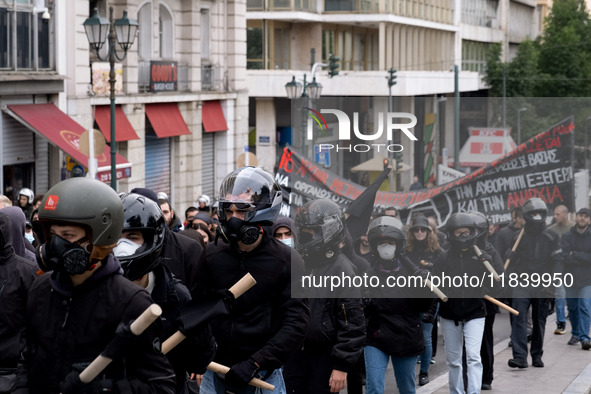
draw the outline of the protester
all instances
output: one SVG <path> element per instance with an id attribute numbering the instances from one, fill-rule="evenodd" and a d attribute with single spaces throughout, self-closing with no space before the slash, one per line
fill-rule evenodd
<path id="1" fill-rule="evenodd" d="M 501 256 L 504 256 L 513 243 L 514 234 L 522 229 L 525 223 L 522 207 L 516 207 L 511 210 L 511 218 L 512 220 L 509 224 L 498 231 L 495 247 L 498 252 Z"/>
<path id="2" fill-rule="evenodd" d="M 431 304 L 431 298 L 417 299 L 406 287 L 383 289 L 371 289 L 379 295 L 372 298 L 366 307 L 367 333 L 364 352 L 366 368 L 366 394 L 381 394 L 385 392 L 385 375 L 389 359 L 392 361 L 398 391 L 403 394 L 416 393 L 415 378 L 415 368 L 417 357 L 425 351 L 423 332 L 420 323 L 421 319 L 420 312 L 426 312 Z M 398 277 L 416 275 L 415 271 L 401 263 L 400 259 L 404 254 L 405 239 L 402 230 L 402 223 L 393 217 L 383 216 L 375 219 L 369 225 L 368 236 L 372 251 L 371 274 L 379 277 L 382 283 L 386 282 L 387 277 Z"/>
<path id="3" fill-rule="evenodd" d="M 11 206 L 3 209 L 1 211 L 10 217 L 12 226 L 12 246 L 15 252 L 18 256 L 23 257 L 35 263 L 36 263 L 35 253 L 35 249 L 31 243 L 29 243 L 25 237 L 26 227 L 26 223 L 27 221 L 22 210 L 18 207 Z"/>
<path id="4" fill-rule="evenodd" d="M 17 255 L 12 246 L 12 224 L 10 219 L 5 213 L 5 209 L 0 210 L 0 276 L 1 280 L 0 303 L 2 310 L 0 314 L 0 365 L 2 369 L 2 374 L 0 388 L 1 393 L 10 393 L 16 379 L 16 370 L 20 354 L 24 351 L 24 334 L 28 292 L 36 277 L 37 265 Z M 18 207 L 14 208 L 20 211 Z"/>
<path id="5" fill-rule="evenodd" d="M 556 288 L 555 297 L 556 324 L 557 326 L 553 334 L 562 335 L 566 334 L 566 315 L 565 311 L 566 303 L 566 290 L 564 284 Z M 558 234 L 560 238 L 571 229 L 573 225 L 569 219 L 569 209 L 563 204 L 559 204 L 554 209 L 554 214 L 553 216 L 555 223 L 548 227 L 548 229 Z"/>
<path id="6" fill-rule="evenodd" d="M 416 175 L 414 175 L 413 178 L 413 182 L 410 186 L 410 191 L 418 190 L 423 189 L 423 184 L 419 181 L 419 177 Z"/>
<path id="7" fill-rule="evenodd" d="M 273 237 L 279 240 L 289 246 L 293 248 L 293 236 L 294 224 L 293 220 L 289 217 L 279 217 L 271 227 L 271 232 Z"/>
<path id="8" fill-rule="evenodd" d="M 568 343 L 572 345 L 580 342 L 582 349 L 587 350 L 591 349 L 591 339 L 589 336 L 589 332 L 591 325 L 591 231 L 590 227 L 591 221 L 591 211 L 587 208 L 580 208 L 576 215 L 575 225 L 567 232 L 562 236 L 561 243 L 565 266 L 565 273 L 571 273 L 574 279 L 573 286 L 566 287 L 566 297 L 572 329 L 572 338 Z"/>
<path id="9" fill-rule="evenodd" d="M 158 319 L 139 336 L 132 336 L 125 327 L 153 303 L 147 292 L 121 276 L 121 265 L 111 252 L 120 236 L 123 223 L 123 211 L 121 201 L 115 191 L 102 182 L 88 178 L 71 178 L 57 184 L 47 192 L 40 207 L 39 215 L 47 242 L 39 247 L 37 256 L 40 268 L 49 273 L 37 278 L 30 291 L 27 307 L 27 347 L 23 354 L 23 361 L 19 366 L 14 393 L 75 394 L 87 392 L 112 391 L 123 393 L 174 393 L 174 372 L 159 348 L 161 323 Z M 81 383 L 79 376 L 84 367 L 102 353 L 114 361 L 90 384 Z M 121 338 L 116 342 L 126 344 L 117 348 L 107 347 L 115 337 Z"/>
<path id="10" fill-rule="evenodd" d="M 219 318 L 212 323 L 212 331 L 218 345 L 215 361 L 231 368 L 224 378 L 207 370 L 200 388 L 202 393 L 249 392 L 254 393 L 254 389 L 246 384 L 256 375 L 275 386 L 276 392 L 285 392 L 285 386 L 280 368 L 302 343 L 308 326 L 309 314 L 307 299 L 292 298 L 291 291 L 292 269 L 294 278 L 301 278 L 303 271 L 302 261 L 298 253 L 272 237 L 261 227 L 272 225 L 280 211 L 282 199 L 281 190 L 269 174 L 259 168 L 245 167 L 236 170 L 226 176 L 221 185 L 218 212 L 220 220 L 219 237 L 217 242 L 209 243 L 206 250 L 207 258 L 199 262 L 197 276 L 202 298 L 211 292 L 218 293 L 229 288 L 247 273 L 251 274 L 257 283 L 236 301 L 228 316 Z"/>
<path id="11" fill-rule="evenodd" d="M 163 328 L 161 338 L 168 338 L 180 328 L 178 321 L 182 306 L 187 304 L 191 299 L 188 289 L 175 278 L 167 267 L 161 263 L 161 254 L 164 242 L 166 222 L 162 212 L 156 203 L 141 195 L 132 193 L 121 195 L 124 212 L 124 221 L 122 234 L 113 252 L 120 261 L 126 278 L 146 289 L 156 303 L 162 307 Z M 189 374 L 202 374 L 213 357 L 215 350 L 215 343 L 206 324 L 204 327 L 186 338 L 181 345 L 172 350 L 167 356 L 174 370 L 176 377 L 176 394 L 185 394 L 189 386 L 194 392 L 198 391 L 197 383 L 189 378 Z"/>
<path id="12" fill-rule="evenodd" d="M 166 223 L 170 231 L 175 232 L 179 232 L 183 227 L 180 219 L 176 214 L 175 210 L 172 207 L 168 199 L 158 198 L 159 204 L 162 212 L 166 221 Z"/>
<path id="13" fill-rule="evenodd" d="M 436 258 L 442 252 L 436 234 L 432 232 L 428 219 L 424 216 L 421 215 L 413 217 L 406 242 L 406 255 L 414 264 L 422 268 L 430 271 Z M 429 383 L 429 378 L 428 373 L 432 357 L 432 331 L 436 316 L 437 304 L 434 302 L 429 311 L 421 314 L 421 323 L 423 335 L 425 343 L 425 350 L 419 357 L 420 364 L 419 385 L 422 386 Z"/>
<path id="14" fill-rule="evenodd" d="M 197 202 L 198 206 L 198 210 L 201 212 L 206 212 L 208 215 L 211 210 L 210 204 L 211 202 L 210 198 L 206 195 L 202 195 L 198 198 Z"/>
<path id="15" fill-rule="evenodd" d="M 11 206 L 13 205 L 11 199 L 4 195 L 1 195 L 0 193 L 0 209 Z"/>
<path id="16" fill-rule="evenodd" d="M 393 206 L 389 206 L 385 208 L 384 213 L 385 216 L 390 216 L 396 218 L 398 218 L 398 213 L 397 209 Z"/>
<path id="17" fill-rule="evenodd" d="M 539 275 L 546 273 L 562 272 L 562 254 L 557 234 L 546 229 L 547 206 L 541 198 L 531 198 L 523 204 L 523 215 L 525 222 L 523 236 L 514 253 L 509 253 L 510 262 L 508 266 L 507 272 L 530 276 L 535 273 Z M 532 335 L 530 351 L 533 367 L 545 367 L 542 360 L 544 335 L 548 310 L 549 298 L 554 296 L 555 288 L 544 288 L 553 294 L 548 294 L 534 286 L 529 286 L 523 282 L 518 282 L 518 286 L 514 287 L 512 291 L 513 295 L 512 307 L 518 311 L 519 315 L 513 317 L 511 337 L 513 358 L 508 361 L 508 365 L 513 368 L 528 368 L 527 357 L 528 352 L 527 339 L 527 322 L 528 310 L 531 305 L 532 313 Z M 508 249 L 516 242 L 518 234 L 514 234 L 513 240 Z"/>
<path id="18" fill-rule="evenodd" d="M 310 322 L 303 346 L 294 353 L 287 363 L 284 370 L 287 390 L 291 393 L 334 393 L 345 389 L 348 372 L 355 368 L 363 350 L 363 345 L 365 338 L 365 325 L 360 290 L 356 288 L 338 289 L 334 293 L 324 288 L 314 288 L 309 291 Z M 322 277 L 334 275 L 355 275 L 353 264 L 341 251 L 339 246 L 345 238 L 345 221 L 344 214 L 336 203 L 326 199 L 309 201 L 299 209 L 294 220 L 297 234 L 295 248 L 301 254 L 304 261 L 306 275 Z"/>
<path id="19" fill-rule="evenodd" d="M 482 380 L 482 365 L 480 352 L 484 329 L 486 311 L 483 296 L 488 290 L 482 287 L 471 287 L 466 283 L 462 286 L 453 286 L 445 285 L 440 288 L 450 299 L 446 302 L 441 302 L 439 310 L 448 370 L 450 393 L 480 393 Z M 485 259 L 491 261 L 491 257 L 485 254 L 481 258 L 477 257 L 473 248 L 478 236 L 473 216 L 466 213 L 453 213 L 447 221 L 446 226 L 450 248 L 439 255 L 435 261 L 432 272 L 434 276 L 441 277 L 443 273 L 450 277 L 475 276 L 479 278 L 487 272 L 481 261 Z M 464 343 L 466 354 L 468 383 L 464 391 L 462 360 Z"/>

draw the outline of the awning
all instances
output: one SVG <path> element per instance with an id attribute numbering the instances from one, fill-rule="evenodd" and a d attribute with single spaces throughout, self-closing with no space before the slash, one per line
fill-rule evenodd
<path id="1" fill-rule="evenodd" d="M 116 123 L 115 127 L 116 137 L 116 141 L 119 142 L 140 139 L 137 135 L 131 124 L 122 110 L 121 106 L 117 105 L 115 108 L 115 119 Z M 104 136 L 105 136 L 106 141 L 110 143 L 111 134 L 110 123 L 111 118 L 110 107 L 109 105 L 95 106 L 95 120 Z"/>
<path id="2" fill-rule="evenodd" d="M 156 104 L 146 104 L 145 109 L 146 114 L 156 134 L 160 138 L 192 134 L 191 133 L 180 112 L 176 103 L 160 103 Z"/>
<path id="3" fill-rule="evenodd" d="M 33 131 L 47 138 L 67 154 L 86 167 L 88 166 L 88 157 L 81 152 L 79 148 L 80 135 L 86 130 L 52 103 L 44 104 L 8 105 L 5 111 L 7 113 Z M 111 164 L 110 157 L 110 149 L 107 145 L 104 151 L 100 156 L 96 157 L 98 170 L 100 171 L 106 167 L 110 168 Z M 120 155 L 116 154 L 116 169 L 131 168 L 131 164 Z M 123 171 L 124 175 L 130 173 L 130 171 Z"/>
<path id="4" fill-rule="evenodd" d="M 216 100 L 212 101 L 205 101 L 202 108 L 202 123 L 204 128 L 206 132 L 213 132 L 224 131 L 228 130 L 226 120 L 221 107 L 220 101 Z"/>
<path id="5" fill-rule="evenodd" d="M 460 151 L 459 155 L 460 167 L 481 167 L 486 165 L 516 148 L 516 144 L 510 136 L 510 129 L 482 128 L 470 128 L 470 136 Z"/>

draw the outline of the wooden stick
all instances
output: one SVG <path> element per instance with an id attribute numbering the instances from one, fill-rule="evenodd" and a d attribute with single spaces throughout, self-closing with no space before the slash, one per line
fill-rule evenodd
<path id="1" fill-rule="evenodd" d="M 425 286 L 430 288 L 443 302 L 446 302 L 448 299 L 448 297 L 440 290 L 435 286 L 433 285 L 429 279 L 425 279 Z"/>
<path id="2" fill-rule="evenodd" d="M 482 261 L 486 269 L 492 274 L 495 281 L 499 282 L 501 279 L 494 268 L 492 266 L 489 261 L 485 260 Z M 473 245 L 473 247 L 477 256 L 481 256 L 482 255 L 482 251 L 480 249 L 477 245 Z"/>
<path id="3" fill-rule="evenodd" d="M 484 295 L 484 298 L 492 303 L 493 303 L 504 309 L 513 314 L 517 316 L 519 315 L 519 312 L 516 310 L 510 307 L 504 303 L 490 296 L 486 295 Z"/>
<path id="4" fill-rule="evenodd" d="M 515 252 L 523 236 L 524 232 L 524 228 L 522 228 L 518 237 L 516 241 L 511 250 L 513 252 Z M 510 257 L 509 259 L 508 257 L 504 265 L 504 268 L 506 271 L 510 261 Z"/>
<path id="5" fill-rule="evenodd" d="M 262 380 L 257 378 L 253 378 L 249 383 L 249 385 L 270 391 L 274 391 L 275 386 Z M 207 369 L 213 372 L 225 375 L 230 369 L 229 367 L 213 362 L 208 365 Z"/>
<path id="6" fill-rule="evenodd" d="M 136 319 L 133 322 L 130 327 L 130 331 L 135 335 L 139 335 L 157 319 L 162 313 L 162 309 L 156 304 L 152 304 Z M 98 376 L 112 361 L 110 358 L 100 355 L 95 358 L 96 359 L 82 371 L 79 376 L 81 382 L 86 384 L 90 382 Z"/>
<path id="7" fill-rule="evenodd" d="M 235 299 L 241 296 L 245 292 L 256 284 L 256 281 L 249 272 L 237 282 L 228 290 L 234 295 Z M 175 347 L 183 341 L 186 337 L 181 331 L 177 331 L 170 337 L 163 342 L 161 347 L 162 353 L 166 355 L 169 352 Z"/>

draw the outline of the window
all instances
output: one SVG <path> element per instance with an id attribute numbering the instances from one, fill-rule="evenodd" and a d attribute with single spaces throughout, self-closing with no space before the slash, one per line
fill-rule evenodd
<path id="1" fill-rule="evenodd" d="M 291 24 L 277 21 L 247 21 L 247 69 L 289 69 L 291 62 Z"/>
<path id="2" fill-rule="evenodd" d="M 138 53 L 140 58 L 146 60 L 150 60 L 152 57 L 152 44 L 151 40 L 152 34 L 152 20 L 151 3 L 144 4 L 139 10 L 138 15 L 139 30 L 138 39 Z"/>
<path id="3" fill-rule="evenodd" d="M 50 69 L 52 65 L 51 53 L 52 33 L 52 20 L 44 20 L 41 12 L 34 12 L 32 1 L 28 0 L 17 0 L 16 3 L 0 0 L 0 68 L 14 70 L 29 70 Z M 36 1 L 38 6 L 46 4 L 42 1 Z"/>
<path id="4" fill-rule="evenodd" d="M 206 8 L 201 9 L 201 22 L 200 31 L 201 35 L 200 39 L 201 43 L 201 59 L 208 59 L 211 57 L 210 48 L 210 28 L 211 30 L 210 21 L 210 10 Z"/>
<path id="5" fill-rule="evenodd" d="M 263 39 L 263 32 L 262 23 L 257 21 L 255 22 L 247 21 L 247 69 L 264 69 L 263 56 L 263 50 L 264 46 Z"/>
<path id="6" fill-rule="evenodd" d="M 173 59 L 173 28 L 172 15 L 170 11 L 163 5 L 159 5 L 159 54 L 162 59 Z"/>

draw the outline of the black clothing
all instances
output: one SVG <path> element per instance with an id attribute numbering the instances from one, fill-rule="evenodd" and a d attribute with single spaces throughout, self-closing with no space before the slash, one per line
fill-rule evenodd
<path id="1" fill-rule="evenodd" d="M 12 246 L 16 255 L 26 258 L 36 264 L 35 250 L 29 241 L 24 238 L 25 232 L 26 219 L 20 208 L 12 206 L 13 207 L 6 207 L 0 211 L 4 213 L 10 218 L 12 224 L 11 228 L 12 238 Z"/>
<path id="2" fill-rule="evenodd" d="M 7 215 L 0 213 L 0 341 L 0 368 L 8 370 L 16 370 L 20 352 L 24 350 L 24 337 L 28 291 L 36 277 L 37 265 L 15 254 L 12 244 L 12 233 L 10 221 Z"/>
<path id="3" fill-rule="evenodd" d="M 27 307 L 27 347 L 23 362 L 19 367 L 15 393 L 33 393 L 51 394 L 60 392 L 59 385 L 72 370 L 75 363 L 89 363 L 104 350 L 114 337 L 116 329 L 121 322 L 126 324 L 140 315 L 152 302 L 147 292 L 121 275 L 121 266 L 113 255 L 109 255 L 100 268 L 82 284 L 74 287 L 68 276 L 56 271 L 43 275 L 36 280 L 31 289 Z M 137 340 L 129 341 L 124 351 L 124 360 L 114 360 L 101 375 L 113 380 L 117 392 L 144 394 L 174 393 L 174 373 L 169 363 L 160 351 L 158 335 L 161 330 L 161 321 L 156 319 Z"/>
<path id="4" fill-rule="evenodd" d="M 177 384 L 176 394 L 181 394 L 185 392 L 187 371 L 201 374 L 205 371 L 207 366 L 213 359 L 215 352 L 215 342 L 207 325 L 198 337 L 189 336 L 179 345 L 170 351 L 167 356 L 175 372 Z M 155 284 L 151 294 L 152 299 L 162 308 L 162 329 L 161 337 L 164 341 L 179 329 L 178 323 L 180 307 L 190 301 L 191 297 L 188 289 L 175 278 L 167 267 L 159 264 L 154 270 Z"/>
<path id="5" fill-rule="evenodd" d="M 507 271 L 511 273 L 537 273 L 541 274 L 546 273 L 562 272 L 563 268 L 563 258 L 562 251 L 559 244 L 559 236 L 554 232 L 545 228 L 542 232 L 533 232 L 526 230 L 515 252 L 515 256 L 511 258 Z M 515 243 L 519 233 L 514 233 L 513 241 L 509 248 Z M 550 299 L 554 297 L 553 287 Z"/>
<path id="6" fill-rule="evenodd" d="M 171 231 L 166 227 L 164 243 L 161 255 L 162 263 L 167 266 L 177 279 L 189 289 L 191 295 L 195 295 L 197 283 L 197 268 L 199 263 L 204 259 L 205 255 L 204 251 L 197 241 L 185 236 Z"/>
<path id="7" fill-rule="evenodd" d="M 505 227 L 504 227 L 497 232 L 496 242 L 494 246 L 500 255 L 504 257 L 507 250 L 512 247 L 513 243 L 514 234 L 520 232 L 521 228 L 514 227 L 516 223 L 512 222 Z"/>
<path id="8" fill-rule="evenodd" d="M 326 290 L 314 288 L 309 290 L 310 319 L 308 331 L 304 343 L 304 350 L 311 349 L 316 352 L 323 351 L 330 354 L 333 368 L 345 372 L 353 369 L 362 353 L 365 336 L 365 321 L 359 288 L 346 288 L 346 297 L 337 290 L 334 298 L 314 298 L 325 296 Z M 355 270 L 350 260 L 343 254 L 337 252 L 334 256 L 322 262 L 316 261 L 314 266 L 309 266 L 306 260 L 306 274 L 320 277 L 345 275 L 351 277 L 355 275 Z"/>
<path id="9" fill-rule="evenodd" d="M 310 349 L 304 348 L 304 350 L 300 349 L 295 352 L 289 360 L 283 372 L 287 391 L 288 393 L 305 394 L 330 394 L 329 378 L 334 368 L 332 357 L 329 352 L 323 350 Z M 347 390 L 349 393 L 349 386 Z"/>
<path id="10" fill-rule="evenodd" d="M 428 263 L 432 264 L 443 250 L 440 248 L 432 252 L 426 250 L 427 244 L 427 239 L 420 241 L 415 240 L 413 243 L 413 251 L 406 250 L 405 255 L 418 267 L 424 269 L 430 270 L 431 267 Z M 420 262 L 423 261 L 428 264 L 426 265 Z"/>
<path id="11" fill-rule="evenodd" d="M 218 345 L 218 349 L 214 360 L 224 365 L 230 366 L 250 358 L 259 364 L 260 368 L 269 372 L 280 367 L 303 341 L 308 325 L 309 316 L 308 301 L 291 297 L 291 287 L 292 269 L 297 278 L 303 274 L 303 267 L 299 254 L 286 245 L 264 232 L 262 241 L 252 252 L 241 253 L 219 238 L 217 244 L 211 241 L 207 246 L 205 259 L 199 260 L 197 280 L 198 278 L 199 297 L 206 297 L 208 291 L 218 292 L 229 288 L 247 273 L 251 274 L 257 283 L 235 301 L 228 316 L 221 317 L 212 323 L 212 331 Z"/>
<path id="12" fill-rule="evenodd" d="M 176 214 L 176 212 L 174 212 L 174 214 L 172 218 L 171 219 L 171 223 L 167 225 L 168 229 L 173 232 L 177 233 L 183 228 L 182 223 L 180 219 Z"/>
<path id="13" fill-rule="evenodd" d="M 576 225 L 563 235 L 560 241 L 564 260 L 564 272 L 573 274 L 574 286 L 580 288 L 587 286 L 591 286 L 591 226 L 588 226 L 583 233 L 578 233 Z"/>
<path id="14" fill-rule="evenodd" d="M 404 357 L 417 356 L 423 353 L 425 347 L 420 317 L 420 313 L 428 310 L 432 302 L 432 298 L 409 298 L 407 288 L 390 288 L 384 295 L 389 298 L 372 298 L 365 310 L 367 322 L 367 335 L 365 344 L 376 348 L 385 353 L 394 357 Z M 386 283 L 386 276 L 409 276 L 414 274 L 396 260 L 392 261 L 385 261 L 377 257 L 371 264 L 372 268 L 371 274 L 380 277 L 380 283 Z M 381 291 L 377 287 L 371 291 Z"/>

